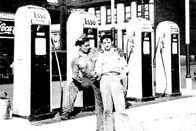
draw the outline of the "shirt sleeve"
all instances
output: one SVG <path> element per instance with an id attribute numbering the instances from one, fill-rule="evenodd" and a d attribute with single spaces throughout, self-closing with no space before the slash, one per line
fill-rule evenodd
<path id="1" fill-rule="evenodd" d="M 101 58 L 100 53 L 97 57 L 97 60 L 95 64 L 95 73 L 100 75 L 101 73 Z"/>
<path id="2" fill-rule="evenodd" d="M 82 79 L 80 75 L 80 72 L 78 63 L 78 59 L 76 58 L 74 58 L 71 63 L 72 70 L 72 74 L 74 79 L 80 82 L 82 81 Z"/>

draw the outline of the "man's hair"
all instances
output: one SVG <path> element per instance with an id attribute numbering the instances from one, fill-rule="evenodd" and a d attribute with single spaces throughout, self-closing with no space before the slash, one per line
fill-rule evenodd
<path id="1" fill-rule="evenodd" d="M 110 41 L 113 41 L 113 39 L 111 35 L 103 35 L 100 40 L 101 42 L 102 43 L 104 39 L 108 38 L 112 40 Z"/>
<path id="2" fill-rule="evenodd" d="M 85 42 L 89 41 L 89 38 L 85 38 L 87 37 L 83 38 L 82 40 L 78 40 L 75 42 L 75 46 L 80 46 L 84 44 Z"/>

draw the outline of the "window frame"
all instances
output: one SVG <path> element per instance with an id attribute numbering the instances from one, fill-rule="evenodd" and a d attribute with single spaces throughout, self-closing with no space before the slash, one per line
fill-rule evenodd
<path id="1" fill-rule="evenodd" d="M 98 23 L 98 25 L 101 25 L 101 11 L 100 7 L 96 7 L 98 8 L 95 8 L 95 15 L 97 19 Z"/>
<path id="2" fill-rule="evenodd" d="M 144 18 L 148 20 L 150 20 L 150 11 L 149 13 L 150 4 L 146 3 L 148 4 L 144 4 Z M 142 4 L 138 4 L 137 7 L 137 17 L 142 17 Z"/>
<path id="3" fill-rule="evenodd" d="M 112 23 L 112 19 L 111 16 L 112 18 L 111 14 L 111 10 L 110 6 L 107 6 L 106 9 L 106 24 L 111 24 Z M 109 12 L 110 12 L 110 13 L 109 14 Z"/>
<path id="4" fill-rule="evenodd" d="M 128 22 L 131 18 L 131 4 L 126 4 L 124 7 L 124 22 Z M 129 7 L 129 11 L 128 13 L 126 9 L 128 9 L 126 7 Z"/>

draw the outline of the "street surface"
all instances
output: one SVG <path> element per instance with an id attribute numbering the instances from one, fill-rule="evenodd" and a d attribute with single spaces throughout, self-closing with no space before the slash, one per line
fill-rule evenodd
<path id="1" fill-rule="evenodd" d="M 159 98 L 154 99 L 156 100 L 145 102 L 132 102 L 133 106 L 126 110 L 130 119 L 130 128 L 134 131 L 196 131 L 196 105 L 195 107 L 196 99 L 196 82 L 193 80 L 193 86 L 192 90 L 187 90 L 185 87 L 185 66 L 181 67 L 182 91 L 181 89 L 182 96 L 167 97 Z M 56 130 L 77 131 L 95 131 L 96 126 L 95 123 L 96 119 L 94 113 L 95 112 L 81 112 L 76 118 L 68 120 L 63 121 L 59 119 L 58 114 L 53 118 L 45 120 L 39 121 L 30 122 L 26 119 L 15 117 L 11 119 L 7 120 L 0 120 L 0 129 L 8 131 L 16 130 L 33 131 L 52 131 Z M 53 82 L 53 86 L 52 91 L 53 95 L 52 104 L 52 108 L 58 108 L 60 103 L 60 89 L 59 82 Z M 0 91 L 7 91 L 8 95 L 11 100 L 13 99 L 13 94 L 12 90 L 13 88 L 13 84 L 7 84 L 5 85 L 0 85 Z M 191 65 L 191 72 L 192 74 L 196 65 Z M 192 75 L 193 78 L 193 74 Z"/>
<path id="2" fill-rule="evenodd" d="M 188 97 L 182 97 L 178 99 L 174 99 L 162 102 L 154 103 L 141 106 L 132 107 L 128 109 L 127 110 L 130 120 L 130 128 L 134 131 L 196 131 L 196 105 L 195 107 L 196 99 L 196 92 L 195 90 L 185 94 L 184 95 Z M 95 131 L 95 119 L 96 121 L 95 115 L 89 115 L 91 116 L 87 116 L 68 120 L 53 123 L 38 125 L 25 119 L 17 118 L 13 118 L 10 120 L 2 120 L 0 121 L 1 129 L 3 129 L 7 131 L 15 130 L 36 131 L 53 131 L 57 130 L 76 131 Z M 59 119 L 58 114 L 57 116 L 52 119 Z"/>

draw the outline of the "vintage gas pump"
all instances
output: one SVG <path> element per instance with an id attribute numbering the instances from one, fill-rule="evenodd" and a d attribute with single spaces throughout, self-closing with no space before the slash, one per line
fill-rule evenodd
<path id="1" fill-rule="evenodd" d="M 159 23 L 156 30 L 156 47 L 155 51 L 156 65 L 156 91 L 155 93 L 164 95 L 167 94 L 173 95 L 180 94 L 180 89 L 181 85 L 180 78 L 180 61 L 179 57 L 180 53 L 180 33 L 178 25 L 176 23 L 169 21 L 166 21 Z"/>
<path id="2" fill-rule="evenodd" d="M 127 55 L 129 71 L 128 82 L 128 87 L 127 98 L 134 98 L 143 100 L 147 100 L 154 99 L 153 94 L 153 84 L 152 80 L 153 76 L 152 69 L 152 38 L 151 40 L 152 34 L 152 26 L 150 21 L 141 18 L 137 18 L 137 19 L 130 20 L 127 27 L 127 50 L 128 48 Z"/>
<path id="3" fill-rule="evenodd" d="M 51 113 L 51 59 L 50 34 L 50 25 L 51 23 L 50 16 L 47 10 L 44 8 L 36 6 L 25 6 L 18 8 L 15 17 L 15 25 L 14 60 L 14 77 L 13 100 L 13 114 L 18 116 L 27 117 L 28 119 L 32 119 L 36 117 L 48 115 Z"/>
<path id="4" fill-rule="evenodd" d="M 95 16 L 87 12 L 78 12 L 80 11 L 71 13 L 68 19 L 67 24 L 67 65 L 67 84 L 69 84 L 72 79 L 71 60 L 72 62 L 73 57 L 75 57 L 78 52 L 78 47 L 75 46 L 75 43 L 78 38 L 82 35 L 85 34 L 90 40 L 90 46 L 93 47 L 97 47 L 98 45 L 97 39 L 98 35 L 97 20 Z M 77 97 L 75 104 L 75 106 L 83 106 L 83 104 L 88 106 L 93 104 L 94 106 L 94 94 L 92 89 L 90 87 L 88 90 L 80 91 Z M 83 102 L 84 99 L 84 104 Z M 83 95 L 84 94 L 86 95 Z"/>

